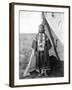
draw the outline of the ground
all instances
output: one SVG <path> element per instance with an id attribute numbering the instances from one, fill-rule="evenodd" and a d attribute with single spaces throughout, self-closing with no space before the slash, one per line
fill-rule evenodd
<path id="1" fill-rule="evenodd" d="M 20 34 L 20 38 L 19 42 L 20 40 L 19 49 L 19 77 L 20 79 L 27 78 L 38 78 L 39 77 L 38 75 L 39 73 L 35 71 L 37 70 L 34 70 L 34 71 L 29 74 L 31 75 L 27 77 L 23 77 L 23 74 L 26 67 L 30 59 L 31 54 L 32 52 L 31 48 L 32 46 L 32 42 L 36 35 L 37 34 Z M 51 70 L 49 74 L 48 72 L 48 77 L 63 77 L 64 75 L 64 61 L 63 60 L 59 61 L 57 59 L 54 55 L 53 52 L 53 48 L 50 53 L 50 62 Z M 63 49 L 60 47 L 58 47 L 59 52 L 61 52 Z M 35 64 L 34 60 L 33 63 Z M 43 77 L 45 76 L 40 76 Z"/>
<path id="2" fill-rule="evenodd" d="M 24 79 L 37 78 L 41 78 L 54 77 L 63 77 L 64 75 L 64 62 L 63 61 L 59 61 L 55 58 L 57 57 L 51 56 L 50 57 L 50 67 L 51 69 L 49 73 L 47 70 L 47 76 L 42 76 L 44 75 L 39 76 L 39 72 L 38 72 L 35 70 L 29 73 L 31 74 L 25 77 L 23 77 L 23 74 L 20 78 L 20 79 Z"/>

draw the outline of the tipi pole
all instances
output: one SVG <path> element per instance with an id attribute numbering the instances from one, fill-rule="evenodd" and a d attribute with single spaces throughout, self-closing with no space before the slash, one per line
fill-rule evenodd
<path id="1" fill-rule="evenodd" d="M 32 58 L 34 55 L 34 49 L 32 49 L 32 53 L 30 57 L 30 60 L 24 72 L 23 76 L 25 77 L 27 74 L 29 70 L 31 64 Z"/>

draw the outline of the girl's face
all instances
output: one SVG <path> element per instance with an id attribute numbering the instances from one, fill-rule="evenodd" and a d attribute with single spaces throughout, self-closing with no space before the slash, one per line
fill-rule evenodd
<path id="1" fill-rule="evenodd" d="M 43 26 L 40 26 L 39 29 L 40 33 L 41 32 L 44 30 Z"/>

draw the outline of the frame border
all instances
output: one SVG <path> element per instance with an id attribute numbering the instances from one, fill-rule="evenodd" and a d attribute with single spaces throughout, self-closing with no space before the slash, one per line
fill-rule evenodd
<path id="1" fill-rule="evenodd" d="M 66 84 L 70 84 L 70 6 L 60 5 L 52 5 L 48 4 L 50 5 L 46 4 L 41 4 L 27 3 L 23 3 L 11 2 L 13 3 L 9 3 L 9 86 L 12 87 L 25 87 L 36 86 L 40 86 L 53 85 L 57 85 Z M 68 82 L 63 82 L 65 83 L 61 82 L 63 83 L 54 83 L 48 84 L 50 83 L 46 84 L 37 84 L 31 85 L 33 84 L 27 85 L 14 85 L 14 5 L 24 5 L 33 6 L 37 6 L 50 7 L 54 7 L 67 8 L 69 9 L 69 13 L 68 11 L 69 17 L 68 16 L 69 20 L 69 38 L 68 36 L 69 40 L 69 48 L 68 46 L 69 50 L 69 52 L 68 50 L 69 54 L 69 76 L 68 80 L 69 78 Z"/>

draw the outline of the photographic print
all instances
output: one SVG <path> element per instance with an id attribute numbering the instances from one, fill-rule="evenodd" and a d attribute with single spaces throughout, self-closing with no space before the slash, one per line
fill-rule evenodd
<path id="1" fill-rule="evenodd" d="M 19 48 L 19 74 L 20 79 L 23 78 L 28 78 L 26 77 L 30 78 L 45 77 L 59 77 L 64 76 L 64 49 L 63 30 L 64 13 L 48 12 L 44 13 L 46 12 L 34 12 L 24 11 L 20 11 L 20 31 L 19 35 L 20 33 L 19 43 L 20 47 Z M 47 26 L 43 23 L 45 23 L 50 24 L 48 23 L 49 22 L 49 20 L 51 25 L 51 26 Z M 43 21 L 42 22 L 43 16 L 45 20 L 46 18 L 46 21 Z M 52 25 L 53 30 L 52 28 L 51 30 L 51 28 Z M 55 31 L 53 31 L 54 28 Z M 47 19 L 48 21 L 47 23 Z M 52 65 L 49 65 L 50 64 Z M 48 73 L 50 74 L 47 74 Z M 25 74 L 27 75 L 24 75 Z"/>
<path id="2" fill-rule="evenodd" d="M 10 40 L 13 40 L 11 41 L 10 42 L 10 80 L 10 85 L 11 87 L 18 86 L 29 86 L 44 85 L 59 84 L 70 83 L 70 53 L 69 48 L 70 44 L 70 39 L 69 35 L 70 29 L 70 7 L 68 6 L 61 6 L 47 5 L 31 4 L 15 3 L 11 3 L 10 6 Z"/>

